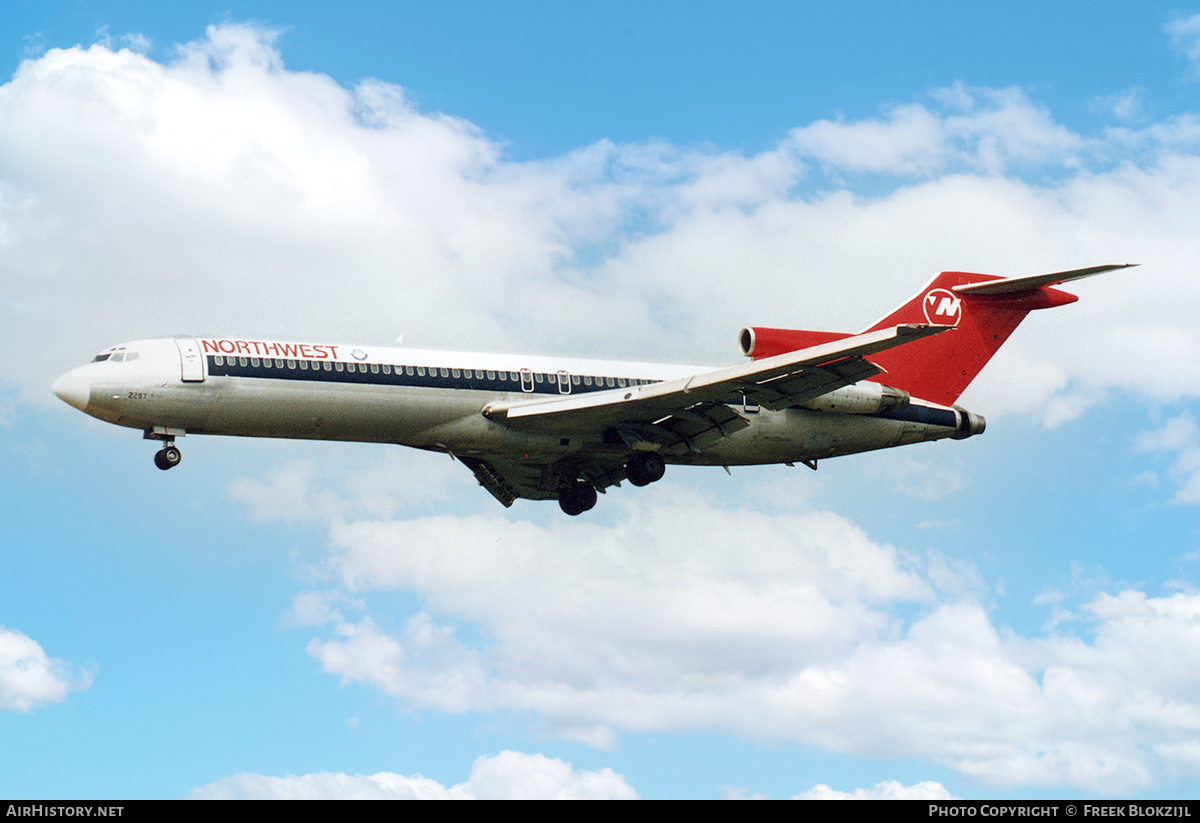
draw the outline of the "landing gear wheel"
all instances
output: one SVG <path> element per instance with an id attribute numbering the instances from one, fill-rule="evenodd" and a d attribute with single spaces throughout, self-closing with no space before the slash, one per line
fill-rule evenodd
<path id="1" fill-rule="evenodd" d="M 665 472 L 665 462 L 658 454 L 651 452 L 642 452 L 630 458 L 626 465 L 626 476 L 634 486 L 645 486 L 662 478 Z"/>
<path id="2" fill-rule="evenodd" d="M 563 484 L 559 491 L 559 505 L 563 512 L 573 517 L 593 508 L 597 501 L 597 492 L 593 485 L 585 481 L 575 480 Z"/>
<path id="3" fill-rule="evenodd" d="M 181 453 L 179 449 L 173 445 L 168 445 L 154 454 L 154 463 L 160 469 L 165 471 L 179 464 L 181 460 Z"/>

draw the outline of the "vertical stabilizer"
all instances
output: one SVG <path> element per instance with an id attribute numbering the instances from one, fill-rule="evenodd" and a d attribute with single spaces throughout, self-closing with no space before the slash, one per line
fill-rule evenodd
<path id="1" fill-rule="evenodd" d="M 872 331 L 906 323 L 924 323 L 955 326 L 953 331 L 923 339 L 873 355 L 869 359 L 886 370 L 876 381 L 907 391 L 914 396 L 946 405 L 952 405 L 1030 311 L 1069 304 L 1078 300 L 1076 296 L 1051 287 L 1057 284 L 1129 266 L 1125 264 L 1098 267 L 1019 278 L 1003 278 L 992 275 L 962 272 L 942 272 L 912 299 L 868 329 Z"/>

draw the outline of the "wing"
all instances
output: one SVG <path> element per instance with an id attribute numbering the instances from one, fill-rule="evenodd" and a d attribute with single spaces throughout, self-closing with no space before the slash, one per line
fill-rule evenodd
<path id="1" fill-rule="evenodd" d="M 881 369 L 864 356 L 941 332 L 952 327 L 908 324 L 858 335 L 732 367 L 663 382 L 555 399 L 490 403 L 482 410 L 485 417 L 513 428 L 550 434 L 615 431 L 630 447 L 647 449 L 680 448 L 697 451 L 750 424 L 729 405 L 747 399 L 772 410 L 787 408 L 880 373 Z"/>

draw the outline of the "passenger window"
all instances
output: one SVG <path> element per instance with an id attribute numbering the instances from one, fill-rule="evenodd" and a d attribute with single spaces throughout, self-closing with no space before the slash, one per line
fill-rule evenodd
<path id="1" fill-rule="evenodd" d="M 253 367 L 259 367 L 261 363 L 260 358 L 254 357 L 250 359 L 250 365 Z"/>
<path id="2" fill-rule="evenodd" d="M 496 374 L 493 370 L 488 370 L 486 374 L 488 380 L 496 380 Z"/>
<path id="3" fill-rule="evenodd" d="M 449 371 L 445 368 L 441 368 L 440 371 L 440 376 L 444 378 L 449 376 Z"/>
<path id="4" fill-rule="evenodd" d="M 604 379 L 608 387 L 614 387 L 614 380 L 612 377 L 608 377 Z"/>
<path id="5" fill-rule="evenodd" d="M 213 357 L 213 362 L 215 366 L 224 366 L 224 359 L 221 355 L 217 355 Z"/>
<path id="6" fill-rule="evenodd" d="M 583 381 L 584 385 L 589 387 L 592 386 L 592 380 L 591 376 L 584 376 Z"/>
<path id="7" fill-rule="evenodd" d="M 382 367 L 383 374 L 387 375 L 391 375 L 391 368 L 390 364 L 384 364 Z"/>
<path id="8" fill-rule="evenodd" d="M 452 375 L 455 379 L 456 378 L 460 377 L 460 370 L 458 369 L 452 369 Z"/>
<path id="9" fill-rule="evenodd" d="M 327 361 L 323 361 L 322 366 L 323 370 L 327 371 L 331 371 L 333 368 L 331 362 L 326 360 Z"/>
<path id="10" fill-rule="evenodd" d="M 299 360 L 298 363 L 300 370 L 307 370 L 309 367 L 309 362 L 306 360 Z"/>
<path id="11" fill-rule="evenodd" d="M 337 360 L 334 364 L 334 370 L 338 372 L 344 372 L 344 364 Z"/>
<path id="12" fill-rule="evenodd" d="M 533 373 L 534 381 L 538 384 L 542 384 L 544 377 L 542 373 Z"/>
<path id="13" fill-rule="evenodd" d="M 378 374 L 380 368 L 378 364 L 370 364 L 370 370 L 372 374 Z"/>
<path id="14" fill-rule="evenodd" d="M 240 367 L 247 367 L 249 360 L 245 357 L 239 357 L 238 360 Z"/>

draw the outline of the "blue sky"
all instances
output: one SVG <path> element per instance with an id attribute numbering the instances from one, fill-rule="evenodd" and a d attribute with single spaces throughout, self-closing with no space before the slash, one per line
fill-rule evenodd
<path id="1" fill-rule="evenodd" d="M 0 507 L 10 535 L 0 552 L 0 795 L 59 797 L 310 796 L 788 796 L 834 792 L 969 797 L 1192 796 L 1200 773 L 1200 592 L 1196 591 L 1200 460 L 1196 214 L 1200 214 L 1200 9 L 1168 4 L 804 6 L 609 3 L 570 11 L 550 4 L 200 5 L 14 2 L 0 24 L 0 262 L 7 293 L 0 305 Z M 984 436 L 826 462 L 817 473 L 774 466 L 713 473 L 676 469 L 651 489 L 616 489 L 587 517 L 566 520 L 551 503 L 500 508 L 458 464 L 396 447 L 186 438 L 184 466 L 166 475 L 152 468 L 150 443 L 67 409 L 47 389 L 57 375 L 118 341 L 184 332 L 416 345 L 687 362 L 735 363 L 737 329 L 746 324 L 853 330 L 867 325 L 943 268 L 1021 275 L 1127 260 L 1143 267 L 1076 284 L 1080 303 L 1031 316 L 962 400 L 990 421 Z"/>

